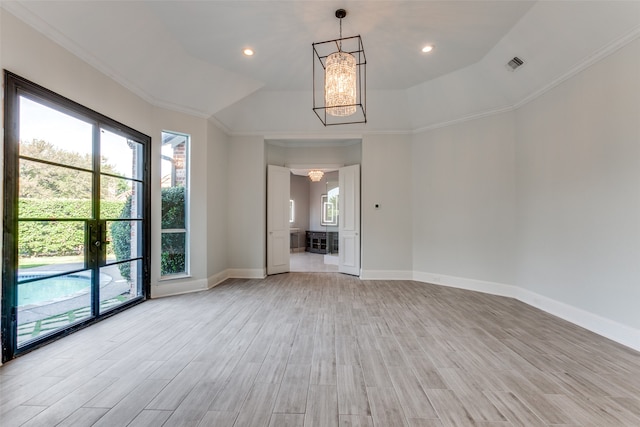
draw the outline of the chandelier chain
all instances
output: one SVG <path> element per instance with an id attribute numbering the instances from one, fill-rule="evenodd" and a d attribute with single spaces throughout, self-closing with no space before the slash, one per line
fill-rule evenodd
<path id="1" fill-rule="evenodd" d="M 339 18 L 339 30 L 340 38 L 339 47 L 339 51 L 342 51 L 342 18 Z"/>

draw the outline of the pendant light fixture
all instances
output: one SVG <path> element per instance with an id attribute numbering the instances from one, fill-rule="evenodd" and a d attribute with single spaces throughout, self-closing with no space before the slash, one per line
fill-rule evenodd
<path id="1" fill-rule="evenodd" d="M 308 175 L 311 181 L 313 182 L 317 182 L 321 180 L 324 174 L 324 172 L 320 170 L 312 170 L 308 172 Z"/>
<path id="2" fill-rule="evenodd" d="M 342 19 L 346 17 L 347 13 L 344 9 L 337 9 L 335 15 L 340 21 L 340 38 L 312 44 L 314 56 L 313 61 L 313 93 L 314 111 L 324 126 L 343 124 L 366 123 L 366 59 L 361 37 L 357 36 L 342 38 Z"/>

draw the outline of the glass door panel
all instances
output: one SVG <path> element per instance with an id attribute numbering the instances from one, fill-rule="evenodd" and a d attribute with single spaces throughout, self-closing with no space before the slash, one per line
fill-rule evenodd
<path id="1" fill-rule="evenodd" d="M 5 71 L 5 145 L 3 264 L 1 316 L 2 361 L 7 360 L 42 343 L 99 319 L 101 314 L 143 299 L 149 291 L 149 260 L 148 223 L 150 192 L 147 183 L 149 179 L 149 137 L 10 73 Z"/>
<path id="2" fill-rule="evenodd" d="M 24 281 L 18 284 L 17 300 L 18 308 L 17 343 L 20 347 L 34 340 L 43 338 L 51 334 L 67 328 L 92 316 L 91 303 L 92 270 L 83 270 L 73 273 L 52 277 L 38 276 L 39 271 L 30 271 L 22 277 Z"/>
<path id="3" fill-rule="evenodd" d="M 84 252 L 86 239 L 86 221 L 24 220 L 18 220 L 18 269 L 17 282 L 19 283 L 30 274 L 36 272 L 40 275 L 50 276 L 59 274 L 66 271 L 76 271 L 86 268 Z"/>
<path id="4" fill-rule="evenodd" d="M 142 260 L 135 260 L 133 261 L 100 267 L 100 306 L 99 311 L 102 313 L 113 309 L 130 300 L 140 296 L 142 292 Z"/>
<path id="5" fill-rule="evenodd" d="M 93 216 L 92 198 L 94 174 L 92 170 L 93 154 L 92 125 L 61 111 L 57 111 L 38 101 L 21 96 L 19 100 L 20 106 L 18 176 L 17 242 L 17 270 L 15 274 L 15 299 L 18 348 L 92 317 L 91 304 L 93 274 L 86 263 L 87 223 Z"/>
<path id="6" fill-rule="evenodd" d="M 143 145 L 109 130 L 101 128 L 101 172 L 132 179 L 142 180 L 143 167 L 142 166 L 142 159 Z"/>
<path id="7" fill-rule="evenodd" d="M 92 214 L 92 188 L 93 176 L 91 172 L 75 169 L 70 167 L 54 165 L 22 158 L 19 161 L 19 174 L 19 214 L 21 218 L 29 217 L 60 218 L 90 218 Z"/>
<path id="8" fill-rule="evenodd" d="M 141 218 L 143 214 L 143 210 L 141 209 L 142 183 L 130 179 L 113 177 L 108 175 L 101 175 L 101 194 L 100 215 L 101 219 L 137 218 Z"/>
<path id="9" fill-rule="evenodd" d="M 143 247 L 141 237 L 143 233 L 143 222 L 139 220 L 102 221 L 108 245 L 105 259 L 100 270 L 100 312 L 114 308 L 131 299 L 142 295 L 142 278 L 143 267 L 141 257 Z"/>
<path id="10" fill-rule="evenodd" d="M 34 158 L 68 166 L 91 170 L 93 162 L 93 124 L 73 116 L 68 112 L 63 112 L 45 105 L 45 101 L 41 99 L 31 99 L 25 96 L 19 96 L 19 152 L 20 156 Z"/>
<path id="11" fill-rule="evenodd" d="M 142 241 L 143 231 L 143 208 L 144 204 L 142 175 L 143 167 L 143 145 L 107 129 L 101 128 L 100 216 L 101 237 L 106 247 L 102 249 L 104 257 L 100 263 L 100 283 L 99 296 L 101 313 L 114 308 L 132 299 L 142 295 L 142 259 L 144 248 Z"/>

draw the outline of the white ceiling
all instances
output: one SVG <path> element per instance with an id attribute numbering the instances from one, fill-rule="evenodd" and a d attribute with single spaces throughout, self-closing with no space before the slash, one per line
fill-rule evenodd
<path id="1" fill-rule="evenodd" d="M 343 36 L 361 34 L 367 58 L 368 125 L 340 127 L 360 132 L 401 130 L 410 131 L 506 108 L 512 108 L 640 34 L 640 2 L 636 1 L 417 1 L 307 1 L 18 1 L 2 0 L 1 6 L 155 105 L 214 119 L 232 133 L 266 133 L 282 135 L 326 132 L 311 110 L 312 43 L 337 38 L 339 26 L 333 12 L 342 6 L 349 14 L 343 21 Z M 527 64 L 513 74 L 503 66 L 514 56 L 522 57 Z M 419 50 L 426 44 L 436 45 L 433 52 L 425 55 Z M 254 57 L 242 56 L 244 46 L 256 50 Z"/>

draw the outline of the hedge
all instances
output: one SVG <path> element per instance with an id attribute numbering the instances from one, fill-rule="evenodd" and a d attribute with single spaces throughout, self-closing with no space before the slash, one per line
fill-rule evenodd
<path id="1" fill-rule="evenodd" d="M 91 217 L 91 200 L 59 199 L 33 199 L 21 198 L 19 202 L 19 218 L 40 219 L 78 219 L 78 221 L 21 221 L 19 228 L 19 257 L 62 256 L 84 255 L 84 220 Z M 181 233 L 163 233 L 161 241 L 161 275 L 185 272 L 185 235 Z M 162 229 L 185 228 L 185 187 L 162 188 Z M 116 260 L 131 259 L 130 234 L 131 221 L 112 221 L 111 228 L 112 245 L 108 247 L 109 255 L 115 255 Z M 101 201 L 101 218 L 109 219 L 130 218 L 131 202 L 130 196 L 126 201 Z M 118 264 L 122 275 L 126 280 L 130 280 L 130 263 Z"/>
<path id="2" fill-rule="evenodd" d="M 91 202 L 87 200 L 59 199 L 31 199 L 21 198 L 19 202 L 18 210 L 19 218 L 40 219 L 78 219 L 78 221 L 19 221 L 19 256 L 24 257 L 55 256 L 71 256 L 84 254 L 84 219 L 91 217 Z M 119 218 L 125 205 L 125 201 L 101 201 L 101 212 L 103 218 Z"/>
<path id="3" fill-rule="evenodd" d="M 161 275 L 184 272 L 186 264 L 185 253 L 185 241 L 183 233 L 163 233 L 161 240 Z M 162 207 L 162 218 L 161 225 L 162 229 L 179 228 L 185 228 L 185 187 L 168 187 L 161 190 Z M 118 221 L 111 224 L 111 231 L 113 243 L 113 249 L 117 260 L 132 258 L 130 245 L 131 225 L 130 221 Z M 118 264 L 122 276 L 130 281 L 130 263 Z M 121 213 L 120 218 L 130 218 L 131 200 L 128 198 Z"/>

